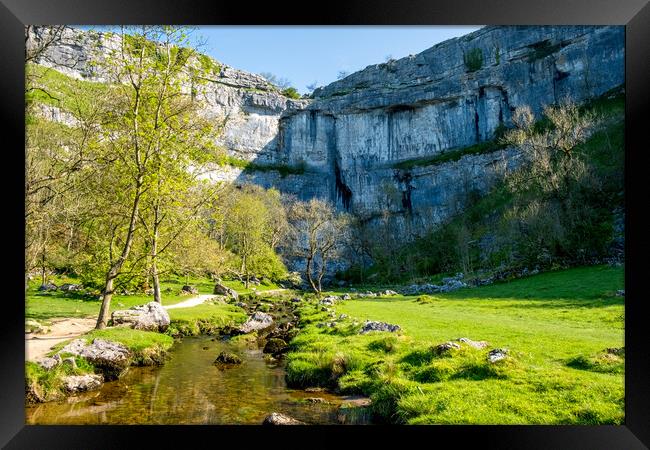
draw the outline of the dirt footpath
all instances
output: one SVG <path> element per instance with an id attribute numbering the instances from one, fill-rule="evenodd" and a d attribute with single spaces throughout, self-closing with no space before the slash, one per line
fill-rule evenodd
<path id="1" fill-rule="evenodd" d="M 44 334 L 25 333 L 25 342 L 26 360 L 32 361 L 37 358 L 43 356 L 50 351 L 53 346 L 61 342 L 74 338 L 95 328 L 96 322 L 96 318 L 54 318 L 49 321 L 53 324 L 47 327 L 52 331 Z"/>

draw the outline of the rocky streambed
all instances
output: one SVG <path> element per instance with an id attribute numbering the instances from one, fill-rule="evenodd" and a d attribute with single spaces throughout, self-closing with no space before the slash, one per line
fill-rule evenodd
<path id="1" fill-rule="evenodd" d="M 224 329 L 224 335 L 186 337 L 174 344 L 163 366 L 132 367 L 117 380 L 106 382 L 99 389 L 70 396 L 62 400 L 26 406 L 26 423 L 31 424 L 263 424 L 283 424 L 283 417 L 294 419 L 288 423 L 323 424 L 354 424 L 371 423 L 366 399 L 340 396 L 324 391 L 290 389 L 285 382 L 285 358 L 288 343 L 297 332 L 292 302 L 268 302 L 256 298 L 245 300 L 250 319 L 241 329 Z M 235 355 L 236 359 L 223 358 L 222 355 Z"/>

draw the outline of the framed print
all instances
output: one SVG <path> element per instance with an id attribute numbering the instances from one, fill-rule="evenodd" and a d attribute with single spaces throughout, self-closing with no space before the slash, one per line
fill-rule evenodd
<path id="1" fill-rule="evenodd" d="M 310 442 L 316 433 L 380 439 L 398 433 L 402 439 L 449 439 L 454 445 L 496 448 L 648 448 L 648 338 L 642 296 L 644 236 L 642 178 L 647 99 L 649 6 L 643 0 L 621 3 L 429 2 L 328 5 L 316 14 L 269 6 L 258 10 L 215 3 L 140 2 L 127 5 L 2 0 L 4 117 L 7 152 L 17 164 L 6 172 L 11 223 L 16 222 L 15 254 L 7 268 L 12 292 L 5 301 L 2 444 L 9 448 L 114 448 L 136 437 L 169 446 L 191 434 L 201 440 L 258 436 L 267 442 L 277 434 L 298 433 Z"/>

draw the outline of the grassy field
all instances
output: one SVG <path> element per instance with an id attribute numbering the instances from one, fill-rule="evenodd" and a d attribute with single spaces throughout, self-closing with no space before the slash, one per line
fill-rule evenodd
<path id="1" fill-rule="evenodd" d="M 41 285 L 40 278 L 30 281 L 26 297 L 26 319 L 35 319 L 41 321 L 46 321 L 53 318 L 70 317 L 80 317 L 97 316 L 101 303 L 98 299 L 91 299 L 75 293 L 65 293 L 57 291 L 51 292 L 39 292 L 37 288 Z M 186 300 L 192 297 L 191 295 L 179 295 L 181 288 L 188 280 L 190 285 L 195 286 L 201 294 L 209 294 L 213 292 L 215 282 L 207 278 L 191 278 L 187 280 L 182 277 L 171 277 L 161 280 L 163 305 L 172 305 Z M 111 304 L 111 310 L 122 309 L 127 309 L 133 306 L 145 304 L 153 300 L 153 296 L 139 295 L 114 295 Z M 262 291 L 278 288 L 273 284 L 256 286 L 246 289 L 241 281 L 225 281 L 224 284 L 243 294 L 253 292 L 252 288 Z M 64 283 L 78 283 L 78 279 L 62 276 L 51 277 L 49 281 L 59 286 Z"/>
<path id="2" fill-rule="evenodd" d="M 169 312 L 171 323 L 169 328 L 166 333 L 175 336 L 193 336 L 201 334 L 214 334 L 224 327 L 237 325 L 245 322 L 247 316 L 244 310 L 234 305 L 222 304 L 211 304 L 207 303 L 196 306 L 187 308 L 170 309 Z"/>
<path id="3" fill-rule="evenodd" d="M 317 328 L 316 323 L 333 320 L 320 306 L 308 305 L 301 309 L 304 330 L 291 343 L 294 351 L 289 355 L 288 382 L 296 386 L 328 386 L 345 392 L 371 395 L 375 413 L 385 421 L 402 423 L 545 424 L 589 424 L 622 423 L 624 418 L 624 357 L 605 350 L 624 346 L 624 299 L 614 294 L 624 286 L 623 268 L 599 266 L 546 273 L 508 283 L 465 289 L 442 295 L 414 297 L 367 298 L 342 302 L 334 307 L 337 316 L 342 313 L 349 316 L 334 327 Z M 439 356 L 431 347 L 461 337 L 490 343 L 487 348 L 478 350 L 463 344 L 460 349 Z M 357 331 L 364 320 L 378 320 L 400 325 L 400 333 L 371 333 L 360 336 Z M 487 362 L 487 352 L 494 348 L 508 348 L 508 358 L 495 364 Z"/>

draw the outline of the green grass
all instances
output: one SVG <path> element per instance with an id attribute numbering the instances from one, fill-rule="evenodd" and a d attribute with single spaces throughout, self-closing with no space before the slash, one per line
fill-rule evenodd
<path id="1" fill-rule="evenodd" d="M 171 323 L 166 333 L 173 336 L 193 336 L 201 334 L 215 334 L 225 327 L 231 327 L 242 323 L 246 320 L 247 316 L 244 310 L 234 305 L 205 303 L 194 307 L 186 308 L 170 309 L 169 312 Z"/>
<path id="2" fill-rule="evenodd" d="M 460 148 L 446 150 L 440 153 L 430 156 L 402 161 L 392 165 L 393 168 L 407 170 L 416 167 L 421 167 L 438 165 L 450 162 L 457 161 L 467 155 L 477 155 L 489 153 L 505 148 L 507 146 L 495 140 L 491 140 Z"/>
<path id="3" fill-rule="evenodd" d="M 96 338 L 108 340 L 120 343 L 129 349 L 132 353 L 132 365 L 153 365 L 162 363 L 165 354 L 173 344 L 173 338 L 167 335 L 160 333 L 148 331 L 136 330 L 126 327 L 110 327 L 100 330 L 92 330 L 85 334 L 79 337 L 90 344 Z M 53 355 L 70 342 L 70 340 L 55 345 L 49 355 Z"/>
<path id="4" fill-rule="evenodd" d="M 26 94 L 26 100 L 42 103 L 53 106 L 59 107 L 65 110 L 69 110 L 75 107 L 75 98 L 80 96 L 86 100 L 91 100 L 92 96 L 98 92 L 105 92 L 108 88 L 108 84 L 99 82 L 94 82 L 76 79 L 54 69 L 30 63 L 26 66 L 26 70 L 32 81 L 32 85 Z"/>
<path id="5" fill-rule="evenodd" d="M 75 368 L 67 364 L 60 364 L 50 370 L 46 370 L 36 363 L 28 361 L 25 364 L 25 379 L 27 391 L 26 400 L 31 403 L 56 400 L 61 398 L 65 395 L 63 385 L 63 377 L 70 375 L 82 375 L 94 372 L 94 367 L 82 358 L 76 357 L 75 360 L 77 367 Z"/>
<path id="6" fill-rule="evenodd" d="M 40 277 L 29 282 L 26 299 L 26 319 L 34 319 L 42 322 L 53 318 L 72 317 L 90 317 L 98 315 L 101 302 L 95 298 L 90 298 L 76 293 L 50 292 L 38 292 L 41 282 Z M 212 294 L 215 282 L 207 278 L 187 278 L 180 276 L 170 276 L 161 279 L 162 297 L 162 305 L 172 305 L 190 299 L 193 295 L 180 295 L 179 293 L 183 285 L 188 284 L 196 287 L 200 294 Z M 139 294 L 135 295 L 114 295 L 111 304 L 111 311 L 119 309 L 126 309 L 153 301 L 153 296 Z M 279 288 L 275 283 L 262 284 L 245 288 L 243 282 L 236 280 L 222 282 L 227 286 L 234 289 L 240 294 L 249 294 L 254 292 L 253 287 L 258 293 Z M 60 286 L 65 283 L 79 283 L 78 278 L 67 276 L 59 275 L 49 277 L 48 281 Z"/>
<path id="7" fill-rule="evenodd" d="M 74 293 L 65 293 L 57 291 L 51 292 L 39 292 L 38 288 L 42 282 L 39 276 L 38 278 L 30 281 L 26 296 L 26 319 L 47 320 L 52 318 L 67 317 L 82 317 L 97 316 L 101 302 L 95 298 L 90 298 Z M 186 281 L 185 277 L 171 276 L 161 280 L 162 300 L 163 305 L 172 305 L 186 300 L 192 297 L 191 295 L 180 295 L 179 292 Z M 111 311 L 119 309 L 127 309 L 153 301 L 153 296 L 139 295 L 114 295 L 111 304 Z M 206 278 L 189 278 L 189 284 L 198 288 L 200 294 L 212 294 L 214 286 L 214 282 Z M 65 283 L 80 283 L 77 278 L 66 276 L 52 276 L 47 279 L 58 286 Z"/>
<path id="8" fill-rule="evenodd" d="M 604 355 L 607 348 L 624 346 L 624 299 L 615 295 L 616 290 L 624 287 L 623 269 L 604 266 L 594 266 L 546 273 L 505 283 L 429 296 L 423 303 L 416 295 L 350 300 L 335 305 L 336 314 L 344 313 L 358 321 L 357 326 L 348 318 L 335 328 L 316 328 L 316 323 L 329 320 L 326 313 L 311 303 L 301 309 L 302 332 L 290 343 L 287 380 L 293 386 L 328 386 L 345 392 L 369 394 L 373 400 L 373 411 L 380 420 L 402 423 L 543 424 L 622 424 L 624 416 L 624 356 Z M 490 347 L 476 350 L 466 345 L 439 356 L 431 347 L 461 337 L 489 341 Z M 398 334 L 382 333 L 356 334 L 362 320 L 380 320 L 399 325 L 402 329 Z M 507 359 L 494 364 L 487 363 L 487 353 L 494 348 L 508 348 Z"/>

